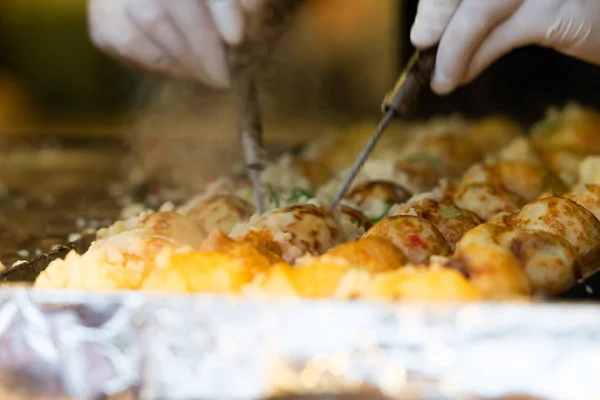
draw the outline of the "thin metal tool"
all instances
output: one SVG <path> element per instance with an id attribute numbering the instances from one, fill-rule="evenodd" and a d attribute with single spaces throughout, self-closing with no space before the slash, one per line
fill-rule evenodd
<path id="1" fill-rule="evenodd" d="M 260 178 L 264 165 L 265 152 L 263 148 L 262 122 L 255 77 L 255 69 L 252 63 L 251 48 L 247 43 L 230 49 L 230 65 L 232 77 L 232 86 L 236 100 L 239 133 L 242 146 L 244 159 L 250 180 L 253 186 L 253 195 L 258 214 L 264 213 L 264 199 L 262 183 Z"/>
<path id="2" fill-rule="evenodd" d="M 253 195 L 258 213 L 262 214 L 265 210 L 264 203 L 263 187 L 260 177 L 265 164 L 266 153 L 263 147 L 263 129 L 256 80 L 258 71 L 262 69 L 270 51 L 289 25 L 290 16 L 295 9 L 303 0 L 279 0 L 274 2 L 267 2 L 252 13 L 246 16 L 246 40 L 241 44 L 229 49 L 229 65 L 232 78 L 232 86 L 237 103 L 237 112 L 240 136 L 246 167 L 253 186 Z"/>
<path id="3" fill-rule="evenodd" d="M 426 50 L 415 52 L 395 85 L 392 91 L 387 94 L 382 105 L 383 117 L 374 133 L 361 152 L 354 164 L 348 175 L 340 187 L 330 207 L 334 209 L 338 206 L 350 188 L 353 182 L 384 132 L 394 118 L 406 116 L 410 111 L 422 90 L 428 87 L 434 67 L 437 51 L 437 47 Z"/>

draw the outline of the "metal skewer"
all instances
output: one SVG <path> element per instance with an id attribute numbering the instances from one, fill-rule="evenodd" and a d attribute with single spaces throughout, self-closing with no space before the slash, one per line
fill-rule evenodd
<path id="1" fill-rule="evenodd" d="M 253 196 L 258 214 L 264 213 L 264 200 L 262 183 L 260 178 L 264 165 L 265 152 L 263 148 L 262 122 L 255 78 L 252 65 L 249 64 L 250 56 L 248 47 L 244 45 L 230 50 L 230 66 L 232 70 L 232 84 L 236 101 L 240 140 L 242 145 L 244 159 L 250 180 L 253 186 Z"/>
<path id="2" fill-rule="evenodd" d="M 384 115 L 379 125 L 374 133 L 359 155 L 349 173 L 337 192 L 331 205 L 331 209 L 335 209 L 340 203 L 350 188 L 353 182 L 384 132 L 394 118 L 406 116 L 416 101 L 423 88 L 428 87 L 434 67 L 437 47 L 420 52 L 416 50 L 391 92 L 386 95 L 382 107 Z"/>
<path id="3" fill-rule="evenodd" d="M 265 212 L 263 189 L 260 177 L 265 164 L 266 153 L 263 147 L 263 129 L 256 80 L 256 76 L 267 57 L 270 50 L 289 25 L 289 17 L 302 0 L 279 0 L 272 2 L 267 2 L 252 13 L 246 16 L 246 42 L 229 49 L 229 65 L 231 70 L 233 90 L 237 100 L 237 112 L 240 138 L 248 174 L 253 186 L 253 195 L 258 214 Z"/>

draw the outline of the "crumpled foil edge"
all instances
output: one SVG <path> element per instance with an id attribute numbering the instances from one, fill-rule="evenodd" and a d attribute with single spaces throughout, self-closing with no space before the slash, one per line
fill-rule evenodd
<path id="1" fill-rule="evenodd" d="M 248 299 L 208 295 L 163 296 L 140 293 L 97 294 L 68 291 L 46 291 L 29 288 L 5 288 L 0 295 L 0 385 L 16 399 L 20 395 L 30 398 L 66 397 L 91 398 L 128 393 L 146 398 L 256 399 L 287 391 L 311 393 L 368 386 L 394 398 L 457 398 L 468 395 L 493 398 L 516 393 L 551 399 L 600 399 L 600 306 L 572 304 L 379 304 L 362 302 L 306 301 L 290 299 Z"/>

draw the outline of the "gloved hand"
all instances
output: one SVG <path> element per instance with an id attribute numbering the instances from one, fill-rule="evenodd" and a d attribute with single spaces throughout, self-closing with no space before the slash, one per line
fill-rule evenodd
<path id="1" fill-rule="evenodd" d="M 458 87 L 473 80 L 491 64 L 513 49 L 530 45 L 538 45 L 552 48 L 567 55 L 592 63 L 600 64 L 600 0 L 420 0 L 416 19 L 411 32 L 411 39 L 416 48 L 427 48 L 439 43 L 436 68 L 432 82 L 432 89 L 439 94 L 448 94 Z"/>
<path id="2" fill-rule="evenodd" d="M 173 76 L 194 78 L 212 87 L 221 88 L 227 87 L 229 83 L 229 74 L 226 61 L 225 44 L 233 45 L 238 44 L 244 39 L 244 12 L 253 10 L 265 0 L 88 0 L 88 13 L 90 34 L 93 42 L 101 49 L 128 64 L 153 72 Z"/>

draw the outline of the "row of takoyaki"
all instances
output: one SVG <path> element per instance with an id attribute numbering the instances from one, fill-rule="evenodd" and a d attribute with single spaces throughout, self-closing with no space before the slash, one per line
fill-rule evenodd
<path id="1" fill-rule="evenodd" d="M 42 287 L 161 289 L 157 272 L 173 273 L 165 264 L 164 250 L 193 251 L 173 256 L 179 278 L 164 281 L 171 288 L 176 280 L 182 288 L 195 278 L 187 273 L 212 263 L 210 283 L 219 276 L 218 264 L 241 273 L 225 280 L 240 290 L 256 278 L 273 293 L 275 282 L 310 281 L 309 277 L 326 279 L 329 290 L 337 285 L 331 276 L 346 277 L 349 268 L 354 272 L 350 281 L 363 282 L 359 293 L 401 298 L 399 282 L 410 285 L 417 279 L 422 284 L 432 277 L 443 283 L 455 282 L 474 298 L 558 293 L 593 271 L 591 255 L 575 255 L 580 247 L 599 248 L 593 228 L 598 221 L 586 208 L 598 217 L 600 188 L 581 183 L 564 197 L 548 197 L 566 192 L 567 187 L 559 176 L 575 181 L 572 168 L 555 161 L 582 157 L 598 150 L 594 147 L 600 136 L 589 128 L 598 117 L 595 113 L 569 105 L 561 115 L 551 114 L 547 126 L 537 125 L 531 141 L 514 125 L 502 119 L 488 119 L 471 125 L 458 121 L 413 127 L 418 139 L 399 151 L 390 145 L 379 159 L 369 160 L 360 179 L 348 194 L 341 209 L 332 212 L 324 205 L 340 177 L 328 172 L 339 168 L 340 159 L 323 157 L 313 148 L 304 159 L 285 158 L 265 174 L 266 191 L 272 210 L 261 216 L 254 215 L 248 182 L 222 179 L 211 184 L 207 192 L 178 209 L 141 215 L 98 233 L 98 240 L 85 255 L 54 262 L 35 284 Z M 529 211 L 547 208 L 538 218 L 556 231 L 522 222 L 524 216 L 530 221 Z M 583 162 L 582 181 L 594 183 L 595 163 Z M 580 238 L 573 217 L 592 230 Z M 462 297 L 449 287 L 432 297 Z M 562 224 L 575 232 L 568 238 L 555 229 Z M 408 265 L 439 265 L 427 270 L 404 267 Z M 356 281 L 359 269 L 375 276 Z M 119 273 L 125 274 L 124 286 L 110 281 L 120 281 Z M 571 140 L 561 139 L 569 131 L 575 131 Z M 431 257 L 455 254 L 446 261 Z M 100 283 L 88 282 L 86 276 L 93 276 Z M 499 214 L 521 209 L 517 214 Z M 541 140 L 541 129 L 549 140 Z M 545 198 L 523 207 L 541 196 Z M 370 281 L 369 291 L 363 286 Z"/>

